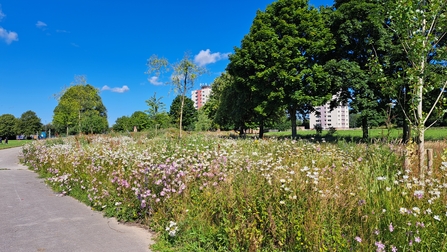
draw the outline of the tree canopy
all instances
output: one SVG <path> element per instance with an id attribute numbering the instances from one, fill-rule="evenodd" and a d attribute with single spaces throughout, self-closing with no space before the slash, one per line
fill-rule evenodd
<path id="1" fill-rule="evenodd" d="M 108 130 L 107 111 L 99 94 L 99 90 L 89 84 L 76 84 L 67 89 L 58 100 L 58 104 L 54 110 L 53 120 L 53 124 L 58 132 L 64 132 L 65 129 L 67 135 L 71 133 L 102 133 Z"/>
<path id="2" fill-rule="evenodd" d="M 17 121 L 16 126 L 16 130 L 17 134 L 21 134 L 29 136 L 29 135 L 38 134 L 38 132 L 42 130 L 43 124 L 41 123 L 41 119 L 37 116 L 35 112 L 34 112 L 30 110 L 25 112 L 24 112 L 21 116 Z"/>
<path id="3" fill-rule="evenodd" d="M 250 120 L 259 123 L 261 137 L 263 130 L 263 126 L 268 119 L 281 117 L 283 110 L 287 110 L 292 122 L 292 135 L 296 137 L 296 127 L 297 113 L 307 114 L 313 111 L 315 106 L 321 105 L 328 101 L 332 96 L 331 86 L 327 83 L 328 75 L 323 67 L 326 62 L 326 55 L 335 47 L 335 42 L 322 14 L 319 10 L 308 5 L 307 1 L 301 0 L 279 0 L 269 5 L 265 11 L 258 11 L 248 34 L 243 38 L 240 48 L 235 48 L 235 52 L 230 57 L 230 62 L 227 69 L 229 73 L 234 79 L 235 87 L 241 95 L 235 96 L 244 99 L 251 113 Z"/>
<path id="4" fill-rule="evenodd" d="M 169 114 L 171 118 L 173 123 L 177 125 L 182 125 L 184 131 L 185 130 L 193 130 L 194 124 L 196 122 L 197 118 L 197 111 L 194 107 L 194 103 L 191 99 L 187 97 L 183 97 L 179 94 L 173 101 L 170 107 L 170 109 Z M 183 116 L 182 117 L 178 116 L 183 112 Z M 182 100 L 183 102 L 183 109 L 181 108 L 182 104 Z M 180 123 L 179 119 L 182 119 L 182 122 Z"/>
<path id="5" fill-rule="evenodd" d="M 186 53 L 183 58 L 183 59 L 175 63 L 171 64 L 164 58 L 159 58 L 158 56 L 154 55 L 149 58 L 147 62 L 148 69 L 147 74 L 155 74 L 154 78 L 158 79 L 160 74 L 163 72 L 171 72 L 171 79 L 168 83 L 172 85 L 175 91 L 180 97 L 180 107 L 178 115 L 179 117 L 178 121 L 179 123 L 179 135 L 181 138 L 183 126 L 182 125 L 184 120 L 182 119 L 183 115 L 183 111 L 185 104 L 185 100 L 187 92 L 193 88 L 195 81 L 198 77 L 206 72 L 205 68 L 197 65 L 190 59 L 190 55 Z"/>
<path id="6" fill-rule="evenodd" d="M 16 125 L 18 120 L 14 115 L 10 114 L 4 114 L 0 116 L 0 137 L 4 138 L 7 137 L 12 137 L 16 136 L 17 132 L 16 131 Z"/>

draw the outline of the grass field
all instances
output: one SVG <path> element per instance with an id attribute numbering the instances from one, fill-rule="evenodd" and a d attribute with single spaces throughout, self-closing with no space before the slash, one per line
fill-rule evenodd
<path id="1" fill-rule="evenodd" d="M 4 141 L 3 139 L 2 144 L 0 144 L 0 149 L 4 149 L 18 147 L 23 146 L 28 143 L 32 142 L 34 140 L 9 140 L 7 145 Z"/>
<path id="2" fill-rule="evenodd" d="M 325 138 L 326 141 L 334 141 L 341 140 L 357 142 L 361 140 L 362 136 L 362 129 L 350 129 L 348 130 L 338 130 L 334 133 L 330 134 L 328 130 L 323 130 L 322 135 L 317 135 L 315 130 L 301 130 L 297 131 L 298 138 Z M 388 129 L 370 129 L 369 132 L 370 139 L 375 140 L 379 139 L 390 140 L 396 140 L 402 138 L 402 129 L 391 129 L 388 133 Z M 425 133 L 425 141 L 441 141 L 447 139 L 447 128 L 429 128 Z M 266 133 L 266 136 L 285 137 L 291 137 L 291 131 L 285 131 L 283 132 L 272 132 Z"/>

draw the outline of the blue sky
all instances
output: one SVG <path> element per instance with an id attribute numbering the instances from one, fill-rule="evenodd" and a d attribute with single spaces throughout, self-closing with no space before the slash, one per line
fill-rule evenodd
<path id="1" fill-rule="evenodd" d="M 43 0 L 39 1 L 19 0 L 0 0 L 0 114 L 12 114 L 18 118 L 28 110 L 34 111 L 44 124 L 52 122 L 53 111 L 57 104 L 54 95 L 58 94 L 73 82 L 75 75 L 85 75 L 88 83 L 98 88 L 104 104 L 108 111 L 108 120 L 111 127 L 120 116 L 129 116 L 136 111 L 143 111 L 147 109 L 146 101 L 156 92 L 157 97 L 162 97 L 167 111 L 176 95 L 168 85 L 157 85 L 168 80 L 163 79 L 156 80 L 145 74 L 147 59 L 154 54 L 166 58 L 173 63 L 181 59 L 188 51 L 197 64 L 205 66 L 210 72 L 196 80 L 195 87 L 199 88 L 201 83 L 209 84 L 224 71 L 228 61 L 227 56 L 248 32 L 257 10 L 263 10 L 274 0 L 232 0 L 220 1 L 200 0 L 190 1 L 168 0 L 160 1 L 146 0 L 112 1 L 70 0 Z M 316 6 L 333 4 L 333 0 L 313 0 L 309 3 Z"/>

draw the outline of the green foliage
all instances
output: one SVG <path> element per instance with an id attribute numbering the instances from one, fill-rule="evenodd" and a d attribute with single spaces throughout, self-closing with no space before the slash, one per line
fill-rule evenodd
<path id="1" fill-rule="evenodd" d="M 183 128 L 183 130 L 194 130 L 194 124 L 197 119 L 197 111 L 194 107 L 194 103 L 191 99 L 187 97 L 183 97 L 179 94 L 173 101 L 170 107 L 169 115 L 170 115 L 172 122 L 176 125 L 181 125 Z M 182 122 L 180 123 L 179 119 L 182 119 Z M 183 107 L 182 105 L 183 102 Z"/>
<path id="2" fill-rule="evenodd" d="M 326 56 L 334 47 L 335 43 L 322 15 L 318 10 L 308 5 L 307 1 L 297 0 L 279 0 L 269 5 L 265 12 L 258 11 L 249 32 L 242 41 L 240 48 L 235 48 L 235 53 L 230 56 L 230 63 L 227 70 L 234 77 L 234 81 L 237 91 L 231 99 L 240 100 L 248 110 L 240 116 L 243 122 L 257 122 L 262 131 L 263 126 L 271 119 L 275 119 L 281 116 L 281 112 L 286 108 L 291 118 L 293 135 L 296 135 L 296 114 L 299 113 L 303 115 L 312 112 L 314 106 L 323 104 L 331 98 L 331 88 L 327 81 L 328 77 L 324 67 Z"/>
<path id="3" fill-rule="evenodd" d="M 400 0 L 398 1 L 385 1 L 386 12 L 383 24 L 393 36 L 395 44 L 400 48 L 399 61 L 392 61 L 387 65 L 374 59 L 373 69 L 377 72 L 378 78 L 383 84 L 392 88 L 384 89 L 391 92 L 398 87 L 397 92 L 402 99 L 396 99 L 401 109 L 405 122 L 411 124 L 418 134 L 417 138 L 419 158 L 419 168 L 422 174 L 425 166 L 424 134 L 427 122 L 432 115 L 437 114 L 436 118 L 441 118 L 444 112 L 443 97 L 447 83 L 445 65 L 441 65 L 447 56 L 446 44 L 447 14 L 446 1 L 424 1 Z M 400 69 L 396 71 L 387 72 L 388 68 L 393 68 L 394 62 Z"/>
<path id="4" fill-rule="evenodd" d="M 147 75 L 156 74 L 152 78 L 158 79 L 161 73 L 165 71 L 171 72 L 171 81 L 168 83 L 173 86 L 174 90 L 180 97 L 180 104 L 178 112 L 178 117 L 179 116 L 177 121 L 179 126 L 179 136 L 182 137 L 182 129 L 188 126 L 182 126 L 183 122 L 184 110 L 186 94 L 190 90 L 194 87 L 194 83 L 197 78 L 206 72 L 206 70 L 204 67 L 197 65 L 190 59 L 190 55 L 186 52 L 183 59 L 173 64 L 169 64 L 167 60 L 163 58 L 159 58 L 155 55 L 151 56 L 148 60 L 147 64 L 148 68 Z M 170 113 L 171 117 L 173 115 Z"/>
<path id="5" fill-rule="evenodd" d="M 36 113 L 30 110 L 21 115 L 21 116 L 17 121 L 15 133 L 16 132 L 19 134 L 23 134 L 27 136 L 32 135 L 40 134 L 41 129 L 42 131 L 42 126 L 41 119 L 37 117 Z"/>
<path id="6" fill-rule="evenodd" d="M 92 111 L 88 111 L 86 112 L 85 112 L 84 116 L 81 120 L 81 124 L 82 128 L 81 131 L 85 133 L 93 134 L 98 133 L 104 133 L 108 131 L 108 129 L 107 124 L 108 126 L 107 118 L 99 115 L 99 114 Z"/>
<path id="7" fill-rule="evenodd" d="M 156 93 L 154 93 L 154 96 L 147 100 L 146 99 L 146 104 L 147 104 L 149 108 L 147 111 L 148 114 L 151 119 L 153 119 L 160 113 L 164 112 L 165 110 L 165 106 L 163 102 L 161 100 L 163 97 L 156 98 Z"/>
<path id="8" fill-rule="evenodd" d="M 107 131 L 108 127 L 106 109 L 102 102 L 101 98 L 99 95 L 99 90 L 88 84 L 81 83 L 72 86 L 65 90 L 58 100 L 58 104 L 54 110 L 53 120 L 53 124 L 58 132 L 66 132 L 66 135 L 70 133 L 69 129 L 71 128 L 71 133 L 77 132 L 90 133 L 101 133 Z M 89 124 L 83 127 L 83 122 Z"/>
<path id="9" fill-rule="evenodd" d="M 18 120 L 14 115 L 10 114 L 4 114 L 0 116 L 0 137 L 4 138 L 7 137 L 12 138 L 10 137 L 15 137 L 17 133 L 16 128 L 16 127 Z"/>
<path id="10" fill-rule="evenodd" d="M 128 116 L 124 116 L 117 118 L 117 119 L 112 127 L 113 130 L 117 132 L 129 132 L 133 130 L 133 128 L 131 120 Z"/>
<path id="11" fill-rule="evenodd" d="M 195 122 L 195 126 L 194 126 L 196 131 L 207 131 L 211 129 L 212 127 L 212 120 L 208 118 L 208 117 L 204 109 L 202 108 L 197 111 L 197 121 Z"/>
<path id="12" fill-rule="evenodd" d="M 359 0 L 353 0 L 349 1 L 341 0 L 336 0 L 334 6 L 336 10 L 330 14 L 330 26 L 337 42 L 331 62 L 328 66 L 330 73 L 330 79 L 334 86 L 340 90 L 338 102 L 345 104 L 349 103 L 354 113 L 359 113 L 361 120 L 357 127 L 362 127 L 364 140 L 369 139 L 368 128 L 377 123 L 379 113 L 389 101 L 389 94 L 382 92 L 381 83 L 377 81 L 374 71 L 371 70 L 370 60 L 374 57 L 379 63 L 384 65 L 389 62 L 390 54 L 394 51 L 390 48 L 393 44 L 391 40 L 391 36 L 383 24 L 384 16 L 384 3 L 379 1 Z"/>
<path id="13" fill-rule="evenodd" d="M 278 118 L 278 120 L 276 122 L 275 121 L 271 127 L 273 129 L 275 129 L 279 131 L 283 131 L 290 130 L 291 126 L 291 124 L 290 119 L 286 116 L 288 115 L 283 115 L 282 117 Z M 300 122 L 296 124 L 301 124 L 301 122 Z"/>
<path id="14" fill-rule="evenodd" d="M 149 116 L 145 113 L 141 111 L 137 111 L 133 113 L 130 118 L 130 122 L 132 126 L 132 130 L 134 126 L 136 127 L 138 131 L 142 131 L 150 128 L 151 124 L 151 122 Z"/>
<path id="15" fill-rule="evenodd" d="M 169 115 L 165 112 L 165 104 L 161 101 L 162 97 L 158 98 L 156 97 L 156 93 L 153 94 L 155 95 L 148 100 L 146 102 L 149 108 L 147 112 L 149 116 L 150 122 L 151 127 L 158 128 L 167 128 L 171 126 Z"/>

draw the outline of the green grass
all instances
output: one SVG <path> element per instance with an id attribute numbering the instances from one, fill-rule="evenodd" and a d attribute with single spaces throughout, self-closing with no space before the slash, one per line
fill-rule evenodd
<path id="1" fill-rule="evenodd" d="M 0 149 L 4 149 L 18 147 L 24 146 L 24 145 L 33 141 L 34 140 L 9 140 L 7 145 L 6 143 L 5 145 L 5 141 L 3 140 L 1 145 L 0 143 Z"/>
<path id="2" fill-rule="evenodd" d="M 298 130 L 297 133 L 298 138 L 308 139 L 313 137 L 316 138 L 325 138 L 326 141 L 335 141 L 342 140 L 355 142 L 359 142 L 362 137 L 362 129 L 350 129 L 348 130 L 337 130 L 334 134 L 330 135 L 328 130 L 323 130 L 322 135 L 317 135 L 315 130 Z M 389 135 L 387 129 L 379 129 L 370 129 L 369 132 L 370 139 L 375 140 L 381 139 L 394 140 L 402 138 L 402 129 L 398 128 L 389 130 Z M 425 140 L 430 141 L 441 141 L 447 139 L 447 128 L 429 128 L 425 133 Z M 271 132 L 264 134 L 267 136 L 282 137 L 286 138 L 291 136 L 291 131 L 286 131 L 282 132 Z M 414 130 L 413 133 L 414 136 Z"/>

